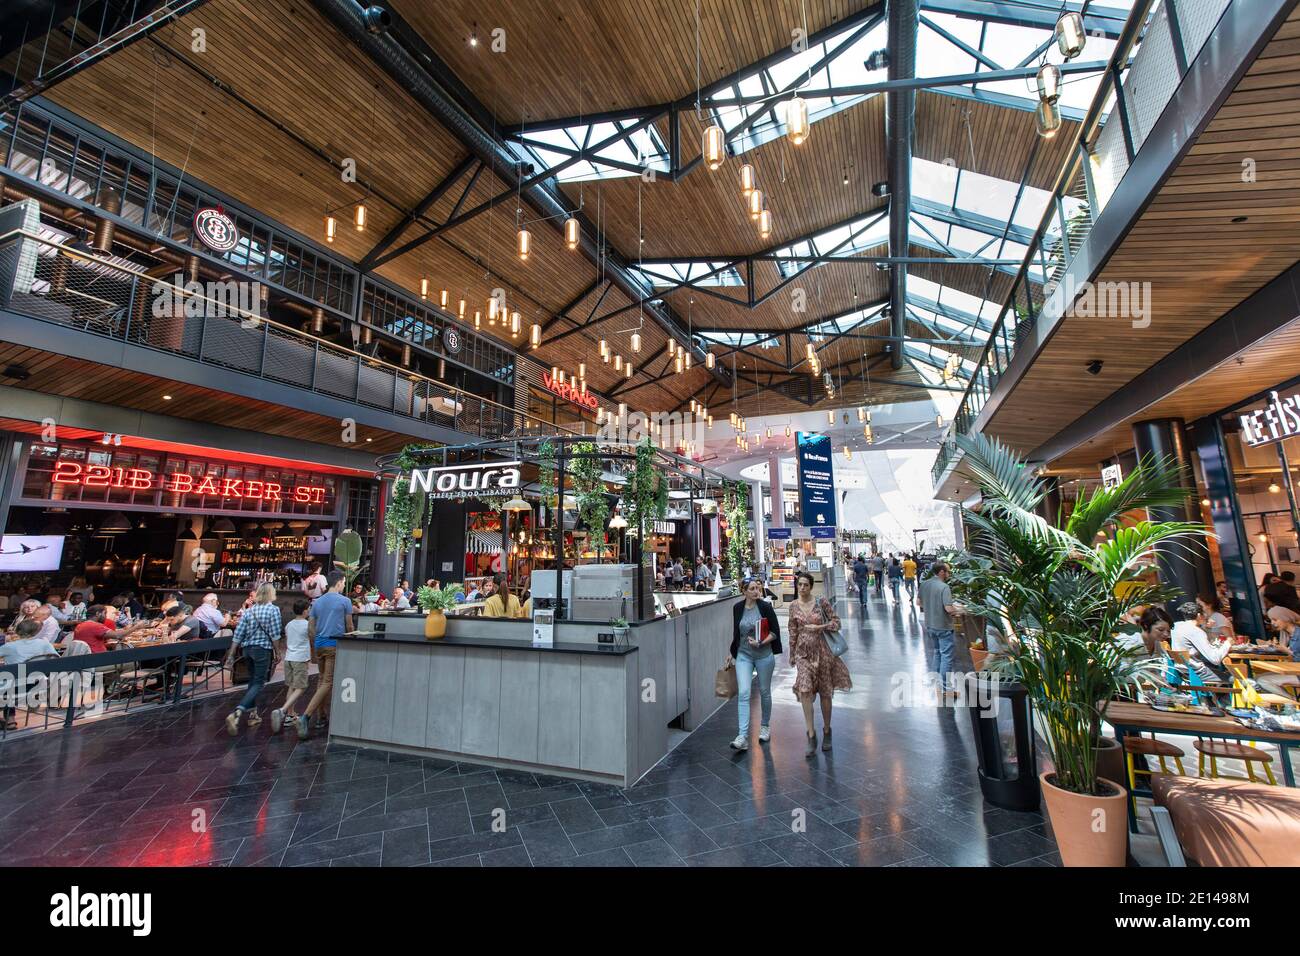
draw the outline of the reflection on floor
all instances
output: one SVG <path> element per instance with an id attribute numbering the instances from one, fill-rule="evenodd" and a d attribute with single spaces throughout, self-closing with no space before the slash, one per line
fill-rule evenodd
<path id="1" fill-rule="evenodd" d="M 872 596 L 864 619 L 855 601 L 842 603 L 854 689 L 834 700 L 834 751 L 804 758 L 802 711 L 789 690 L 794 674 L 781 662 L 775 680 L 771 743 L 759 745 L 755 722 L 750 752 L 738 755 L 727 746 L 736 733 L 736 705 L 730 702 L 632 789 L 342 747 L 269 735 L 269 721 L 231 740 L 221 723 L 233 696 L 8 742 L 0 748 L 0 853 L 9 865 L 504 865 L 661 866 L 706 865 L 1029 866 L 1060 865 L 1044 816 L 985 807 L 978 791 L 967 713 L 933 705 L 920 688 L 924 665 L 920 620 L 908 606 Z"/>

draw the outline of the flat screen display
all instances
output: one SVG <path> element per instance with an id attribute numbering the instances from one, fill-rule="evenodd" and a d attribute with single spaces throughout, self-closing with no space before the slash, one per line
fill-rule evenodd
<path id="1" fill-rule="evenodd" d="M 29 535 L 5 534 L 0 539 L 0 572 L 35 572 L 56 571 L 60 568 L 64 540 L 62 535 Z"/>

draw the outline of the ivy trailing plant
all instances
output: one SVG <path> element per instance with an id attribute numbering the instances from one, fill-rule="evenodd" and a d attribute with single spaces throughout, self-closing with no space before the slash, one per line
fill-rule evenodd
<path id="1" fill-rule="evenodd" d="M 556 493 L 556 458 L 554 444 L 548 440 L 540 444 L 537 451 L 538 485 L 541 502 L 549 509 L 554 509 L 556 505 L 555 499 Z"/>
<path id="2" fill-rule="evenodd" d="M 636 445 L 635 465 L 628 479 L 622 500 L 624 518 L 629 522 L 629 531 L 643 537 L 646 527 L 654 521 L 663 519 L 667 512 L 668 502 L 668 482 L 663 473 L 655 466 L 655 447 L 647 437 Z M 643 550 L 643 561 L 646 556 Z"/>
<path id="3" fill-rule="evenodd" d="M 598 557 L 605 543 L 609 516 L 609 505 L 604 486 L 602 463 L 597 444 L 590 442 L 579 442 L 571 446 L 570 470 L 580 518 L 586 526 L 596 549 Z"/>
<path id="4" fill-rule="evenodd" d="M 412 544 L 414 530 L 421 524 L 427 501 L 427 494 L 414 493 L 410 490 L 409 477 L 412 470 L 423 464 L 416 452 L 422 450 L 422 446 L 411 444 L 404 447 L 395 462 L 401 473 L 393 482 L 393 492 L 385 514 L 385 546 L 389 552 L 404 553 Z"/>
<path id="5" fill-rule="evenodd" d="M 739 481 L 724 483 L 723 511 L 727 521 L 728 542 L 727 547 L 727 558 L 731 573 L 734 579 L 738 580 L 751 556 L 752 542 L 748 524 L 749 502 L 749 489 L 744 483 Z"/>

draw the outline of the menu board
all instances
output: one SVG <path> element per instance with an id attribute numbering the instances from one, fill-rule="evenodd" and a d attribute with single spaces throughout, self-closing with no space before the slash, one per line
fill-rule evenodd
<path id="1" fill-rule="evenodd" d="M 833 450 L 830 436 L 800 431 L 796 433 L 796 456 L 802 523 L 811 528 L 826 527 L 833 528 L 836 524 L 836 511 L 833 472 Z"/>

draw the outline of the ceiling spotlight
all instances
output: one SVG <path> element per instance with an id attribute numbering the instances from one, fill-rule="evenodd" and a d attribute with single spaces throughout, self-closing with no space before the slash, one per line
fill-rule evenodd
<path id="1" fill-rule="evenodd" d="M 1085 367 L 1087 372 L 1092 375 L 1096 376 L 1100 374 L 1104 364 L 1103 360 L 1097 359 L 1089 361 Z"/>
<path id="2" fill-rule="evenodd" d="M 871 188 L 872 195 L 881 198 L 888 196 L 890 192 L 889 182 L 881 181 L 873 184 Z"/>

